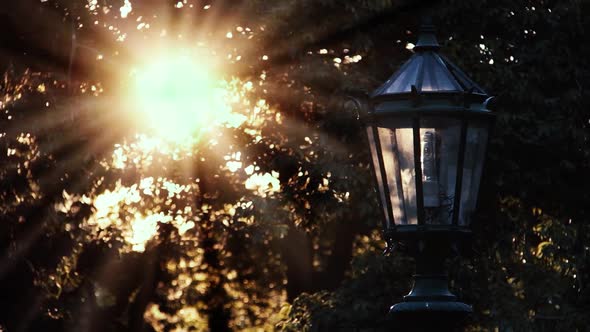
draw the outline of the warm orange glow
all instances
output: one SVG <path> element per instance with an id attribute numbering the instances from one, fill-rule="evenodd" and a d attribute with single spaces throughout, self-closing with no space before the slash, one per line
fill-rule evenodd
<path id="1" fill-rule="evenodd" d="M 108 236 L 103 230 L 113 226 L 121 230 L 123 237 L 128 245 L 126 249 L 141 252 L 145 250 L 147 244 L 157 233 L 159 223 L 174 225 L 179 231 L 180 236 L 195 226 L 195 222 L 190 216 L 192 207 L 185 207 L 181 214 L 177 211 L 156 212 L 152 209 L 147 211 L 139 203 L 147 198 L 157 199 L 157 194 L 164 189 L 168 199 L 179 198 L 184 194 L 190 194 L 191 186 L 176 183 L 164 177 L 147 177 L 141 179 L 138 183 L 130 186 L 123 186 L 119 180 L 114 189 L 97 194 L 78 196 L 63 192 L 64 202 L 54 205 L 57 212 L 69 213 L 73 208 L 73 203 L 79 201 L 93 205 L 95 211 L 86 222 L 88 229 L 94 231 L 96 236 Z"/>

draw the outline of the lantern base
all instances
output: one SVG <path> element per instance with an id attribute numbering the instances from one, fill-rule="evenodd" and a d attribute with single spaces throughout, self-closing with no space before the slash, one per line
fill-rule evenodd
<path id="1" fill-rule="evenodd" d="M 400 330 L 409 331 L 453 331 L 459 329 L 467 318 L 472 312 L 472 307 L 464 303 L 456 301 L 410 301 L 396 304 L 391 307 L 389 313 L 395 324 Z"/>
<path id="2" fill-rule="evenodd" d="M 393 305 L 390 309 L 390 314 L 394 315 L 399 315 L 409 313 L 423 314 L 425 312 L 431 313 L 452 314 L 469 315 L 473 311 L 471 306 L 461 302 L 455 301 L 418 301 L 416 302 L 404 302 Z"/>
<path id="3" fill-rule="evenodd" d="M 390 309 L 389 313 L 396 323 L 404 326 L 408 329 L 419 331 L 435 327 L 437 331 L 451 331 L 462 324 L 462 323 L 472 312 L 471 306 L 457 301 L 456 296 L 449 291 L 448 286 L 448 282 L 446 274 L 419 274 L 414 276 L 414 285 L 410 293 L 404 297 L 404 302 L 393 305 Z"/>
<path id="4" fill-rule="evenodd" d="M 390 234 L 392 240 L 396 240 L 403 245 L 407 252 L 416 258 L 416 273 L 413 277 L 413 286 L 409 294 L 403 297 L 403 302 L 393 305 L 389 312 L 393 325 L 403 331 L 454 331 L 459 329 L 472 312 L 471 306 L 458 301 L 456 296 L 449 290 L 446 263 L 447 258 L 454 256 L 465 250 L 470 236 L 469 230 L 446 225 L 428 225 L 424 227 L 406 227 L 397 229 L 396 232 Z"/>

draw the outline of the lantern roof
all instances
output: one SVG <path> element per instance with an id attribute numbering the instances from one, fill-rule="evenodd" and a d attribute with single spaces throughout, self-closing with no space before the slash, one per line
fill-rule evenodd
<path id="1" fill-rule="evenodd" d="M 436 38 L 433 24 L 425 24 L 421 26 L 419 38 L 413 50 L 414 54 L 405 64 L 380 87 L 370 96 L 374 98 L 382 96 L 395 96 L 410 93 L 431 94 L 440 93 L 463 94 L 469 94 L 487 96 L 486 92 L 455 65 L 442 55 L 438 53 L 440 46 Z"/>

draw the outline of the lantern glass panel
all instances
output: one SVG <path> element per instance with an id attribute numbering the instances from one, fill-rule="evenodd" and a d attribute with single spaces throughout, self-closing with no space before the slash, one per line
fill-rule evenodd
<path id="1" fill-rule="evenodd" d="M 469 225 L 472 214 L 475 210 L 485 156 L 485 152 L 488 139 L 488 124 L 483 122 L 471 122 L 468 127 L 466 134 L 465 151 L 462 186 L 461 193 L 461 203 L 459 217 L 459 224 L 464 226 Z"/>
<path id="2" fill-rule="evenodd" d="M 402 118 L 390 120 L 387 125 L 378 127 L 378 132 L 388 190 L 395 223 L 399 225 L 412 224 L 417 224 L 416 185 L 415 178 L 414 153 L 413 130 L 410 119 Z"/>
<path id="3" fill-rule="evenodd" d="M 383 183 L 383 171 L 380 164 L 376 142 L 376 138 L 374 134 L 374 126 L 369 126 L 366 128 L 373 166 L 374 171 L 378 187 L 379 196 L 385 219 L 387 228 L 391 227 L 393 223 L 388 212 L 388 207 L 386 203 L 386 200 Z"/>
<path id="4" fill-rule="evenodd" d="M 422 171 L 423 196 L 425 224 L 451 224 L 453 219 L 455 188 L 456 187 L 461 123 L 459 119 L 436 117 L 423 117 L 420 122 L 420 164 Z"/>

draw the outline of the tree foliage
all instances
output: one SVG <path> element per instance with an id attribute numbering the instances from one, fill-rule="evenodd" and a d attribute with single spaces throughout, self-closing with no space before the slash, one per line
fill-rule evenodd
<path id="1" fill-rule="evenodd" d="M 478 213 L 474 226 L 474 255 L 450 263 L 453 290 L 476 310 L 467 329 L 475 331 L 584 331 L 589 307 L 589 184 L 588 106 L 589 59 L 587 1 L 440 1 L 418 2 L 382 0 L 329 1 L 117 1 L 29 0 L 0 5 L 2 28 L 0 66 L 5 73 L 0 86 L 0 140 L 1 278 L 0 324 L 9 331 L 63 331 L 282 330 L 286 331 L 389 330 L 386 312 L 408 289 L 413 262 L 398 252 L 385 257 L 363 129 L 343 107 L 345 96 L 365 94 L 378 86 L 408 58 L 421 15 L 431 15 L 438 27 L 442 51 L 496 97 L 492 107 L 497 117 L 481 189 Z M 237 127 L 220 126 L 189 148 L 178 148 L 137 134 L 134 118 L 121 101 L 126 92 L 123 72 L 139 58 L 145 41 L 175 40 L 166 45 L 201 42 L 219 54 L 234 112 L 249 119 Z M 251 185 L 253 175 L 269 180 L 275 187 Z"/>

